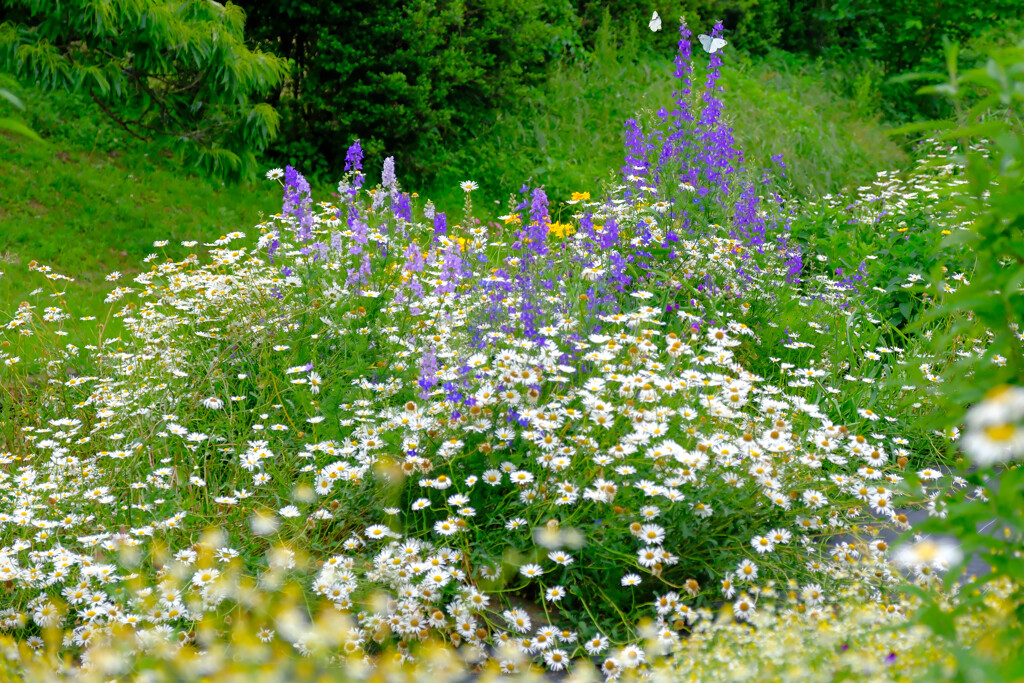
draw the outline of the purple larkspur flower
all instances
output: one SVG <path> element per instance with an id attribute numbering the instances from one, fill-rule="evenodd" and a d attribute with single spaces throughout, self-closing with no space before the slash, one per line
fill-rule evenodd
<path id="1" fill-rule="evenodd" d="M 382 179 L 381 183 L 384 188 L 390 191 L 395 189 L 397 186 L 397 178 L 395 172 L 395 161 L 393 155 L 385 159 L 383 163 L 382 175 Z"/>
<path id="2" fill-rule="evenodd" d="M 296 231 L 296 237 L 301 241 L 306 241 L 312 238 L 313 219 L 311 207 L 312 202 L 310 185 L 296 169 L 289 165 L 285 172 L 284 203 L 282 211 L 283 216 L 293 216 L 298 224 Z"/>

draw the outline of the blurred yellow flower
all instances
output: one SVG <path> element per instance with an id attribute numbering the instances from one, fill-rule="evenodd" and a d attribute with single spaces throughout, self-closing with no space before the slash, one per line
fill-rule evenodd
<path id="1" fill-rule="evenodd" d="M 588 200 L 592 197 L 589 192 L 573 192 L 571 196 L 571 201 L 577 201 Z"/>
<path id="2" fill-rule="evenodd" d="M 575 228 L 571 224 L 557 223 L 548 224 L 548 234 L 555 234 L 560 239 L 572 234 L 575 232 Z"/>

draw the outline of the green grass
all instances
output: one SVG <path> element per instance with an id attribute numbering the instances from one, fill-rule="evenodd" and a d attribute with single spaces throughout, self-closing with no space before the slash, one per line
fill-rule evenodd
<path id="1" fill-rule="evenodd" d="M 141 262 L 147 254 L 162 251 L 152 247 L 155 240 L 170 240 L 165 256 L 179 259 L 191 251 L 179 243 L 190 240 L 207 242 L 231 231 L 251 231 L 261 214 L 280 210 L 281 190 L 268 180 L 232 188 L 183 174 L 158 148 L 125 142 L 91 110 L 74 110 L 81 103 L 68 96 L 50 96 L 44 101 L 37 96 L 27 100 L 30 114 L 24 118 L 48 141 L 44 144 L 11 135 L 0 135 L 0 183 L 4 197 L 0 210 L 0 272 L 0 299 L 4 322 L 22 300 L 44 309 L 55 284 L 58 292 L 66 288 L 76 316 L 106 316 L 110 307 L 102 302 L 109 285 L 103 278 L 114 270 L 124 273 L 123 286 L 131 286 L 130 277 L 146 265 Z M 41 274 L 28 271 L 31 260 L 77 279 L 72 283 L 48 280 Z M 77 337 L 72 325 L 68 341 L 78 344 L 96 341 Z M 34 296 L 31 292 L 40 288 L 44 291 Z"/>

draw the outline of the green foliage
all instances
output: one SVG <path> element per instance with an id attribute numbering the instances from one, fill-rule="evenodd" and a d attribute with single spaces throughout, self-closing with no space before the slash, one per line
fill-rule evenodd
<path id="1" fill-rule="evenodd" d="M 236 179 L 253 175 L 259 166 L 256 156 L 276 134 L 279 120 L 274 108 L 253 99 L 282 82 L 286 69 L 284 60 L 246 47 L 243 36 L 244 15 L 237 5 L 197 0 L 134 0 L 113 3 L 82 0 L 56 4 L 43 0 L 2 0 L 6 20 L 0 26 L 0 67 L 47 89 L 80 92 L 90 97 L 128 135 L 145 141 L 159 141 L 172 147 L 188 167 L 212 176 Z"/>
<path id="2" fill-rule="evenodd" d="M 924 607 L 915 618 L 946 640 L 961 675 L 955 680 L 968 680 L 963 671 L 987 680 L 1018 680 L 1022 672 L 1019 658 L 993 662 L 990 652 L 1019 652 L 1024 640 L 1024 589 L 1017 583 L 1024 574 L 1021 546 L 1024 541 L 1024 470 L 1017 461 L 1024 459 L 1024 228 L 1024 130 L 1021 105 L 1024 100 L 1024 46 L 992 51 L 983 67 L 961 71 L 958 67 L 958 45 L 946 42 L 947 77 L 921 90 L 950 97 L 959 116 L 956 127 L 941 136 L 960 145 L 959 157 L 966 170 L 966 191 L 954 197 L 959 210 L 972 218 L 969 231 L 952 232 L 939 247 L 964 249 L 977 258 L 972 280 L 943 297 L 922 322 L 945 320 L 949 326 L 932 337 L 932 352 L 988 337 L 989 343 L 985 353 L 965 353 L 945 371 L 940 418 L 946 425 L 966 425 L 958 443 L 967 460 L 960 460 L 964 489 L 942 502 L 944 514 L 930 518 L 918 531 L 957 539 L 957 560 L 945 580 L 947 590 L 959 577 L 965 559 L 976 553 L 991 569 L 974 584 L 968 598 L 949 610 L 933 595 L 921 594 Z M 987 648 L 982 653 L 961 643 L 949 626 L 988 596 L 997 595 L 1010 606 L 988 638 Z M 964 100 L 976 102 L 970 110 L 963 110 Z M 982 497 L 968 493 L 979 490 L 986 492 Z M 911 491 L 919 482 L 911 478 Z"/>
<path id="3" fill-rule="evenodd" d="M 651 118 L 658 109 L 671 106 L 675 84 L 673 62 L 652 52 L 654 37 L 645 26 L 616 32 L 611 17 L 595 37 L 594 48 L 586 59 L 563 59 L 553 64 L 547 82 L 529 91 L 516 107 L 499 113 L 491 124 L 482 124 L 472 144 L 449 143 L 432 146 L 430 155 L 438 163 L 435 177 L 417 189 L 443 207 L 461 204 L 458 182 L 471 178 L 479 183 L 485 196 L 498 198 L 531 178 L 534 184 L 543 183 L 551 199 L 567 200 L 573 191 L 592 191 L 611 177 L 616 184 L 624 153 L 622 123 L 641 109 Z M 745 150 L 747 164 L 754 169 L 770 166 L 772 155 L 783 154 L 790 193 L 803 197 L 834 193 L 846 186 L 870 182 L 877 169 L 902 166 L 906 157 L 874 114 L 864 112 L 858 102 L 839 94 L 843 74 L 830 67 L 776 51 L 759 60 L 732 53 L 722 69 L 722 99 L 737 142 Z M 698 48 L 695 57 L 694 86 L 701 84 L 708 56 Z M 404 160 L 398 158 L 398 169 L 404 174 Z"/>
<path id="4" fill-rule="evenodd" d="M 949 78 L 944 82 L 921 89 L 927 92 L 937 92 L 952 97 L 960 114 L 959 127 L 943 134 L 940 138 L 960 143 L 960 158 L 966 168 L 967 192 L 956 196 L 956 207 L 965 215 L 974 216 L 969 231 L 950 234 L 943 242 L 942 247 L 957 246 L 970 252 L 977 260 L 973 280 L 943 298 L 927 320 L 949 317 L 953 322 L 945 333 L 934 338 L 935 348 L 948 347 L 954 340 L 991 334 L 993 339 L 984 357 L 968 356 L 950 368 L 949 377 L 953 381 L 945 393 L 949 404 L 946 419 L 958 419 L 964 406 L 979 399 L 987 388 L 1009 382 L 1024 383 L 1024 352 L 1021 341 L 1024 324 L 1024 128 L 1021 109 L 1024 101 L 1024 46 L 994 52 L 983 67 L 957 73 L 958 45 L 949 42 L 946 47 Z M 965 112 L 958 103 L 972 95 L 977 103 Z"/>
<path id="5" fill-rule="evenodd" d="M 772 50 L 757 59 L 739 53 L 735 66 L 729 61 L 723 71 L 723 100 L 732 116 L 734 134 L 755 168 L 768 166 L 772 156 L 782 154 L 791 193 L 803 197 L 819 196 L 868 182 L 878 170 L 898 168 L 906 164 L 907 156 L 887 135 L 886 126 L 863 92 L 847 93 L 843 84 L 846 76 L 834 65 L 820 60 L 814 61 L 778 50 Z"/>
<path id="6" fill-rule="evenodd" d="M 782 36 L 778 46 L 788 50 L 805 51 L 850 63 L 853 78 L 863 63 L 877 65 L 885 76 L 892 77 L 911 69 L 927 68 L 942 69 L 941 41 L 945 38 L 960 42 L 1005 42 L 1015 31 L 1020 32 L 1024 18 L 1024 5 L 1014 0 L 995 0 L 983 2 L 948 2 L 944 0 L 847 0 L 822 5 L 811 0 L 802 0 L 793 7 L 791 27 Z M 878 83 L 883 110 L 888 117 L 899 120 L 945 115 L 946 102 L 940 97 L 922 97 L 914 88 L 898 82 Z"/>
<path id="7" fill-rule="evenodd" d="M 1015 0 L 990 0 L 986 2 L 949 2 L 945 0 L 839 0 L 829 5 L 822 5 L 811 0 L 801 0 L 793 9 L 791 19 L 806 19 L 785 33 L 781 47 L 818 50 L 838 54 L 857 54 L 882 62 L 890 73 L 899 73 L 918 66 L 921 62 L 941 55 L 938 47 L 943 36 L 961 41 L 984 32 L 999 23 L 1024 19 L 1024 6 Z"/>
<path id="8" fill-rule="evenodd" d="M 366 6 L 323 0 L 313 2 L 288 0 L 271 4 L 243 2 L 250 10 L 250 34 L 260 45 L 281 55 L 294 66 L 293 79 L 277 88 L 273 100 L 282 112 L 282 139 L 267 154 L 278 165 L 289 163 L 312 171 L 311 177 L 333 179 L 340 174 L 344 153 L 353 137 L 362 140 L 370 167 L 377 168 L 383 156 L 396 155 L 403 170 L 421 178 L 433 174 L 438 163 L 427 151 L 442 141 L 470 141 L 493 113 L 512 106 L 528 87 L 543 82 L 547 62 L 563 52 L 577 50 L 574 13 L 568 4 L 529 0 L 417 0 L 411 3 L 391 0 Z"/>

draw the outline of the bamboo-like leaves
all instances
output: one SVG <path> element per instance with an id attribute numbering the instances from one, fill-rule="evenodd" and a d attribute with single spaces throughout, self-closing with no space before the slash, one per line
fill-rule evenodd
<path id="1" fill-rule="evenodd" d="M 183 159 L 206 172 L 227 177 L 250 176 L 256 171 L 254 151 L 262 150 L 278 132 L 278 117 L 271 107 L 252 100 L 281 82 L 288 70 L 287 62 L 273 55 L 247 48 L 244 41 L 245 12 L 238 5 L 200 0 L 68 0 L 59 4 L 46 0 L 0 0 L 0 9 L 24 10 L 15 14 L 30 17 L 22 23 L 0 23 L 0 68 L 49 89 L 81 91 L 98 101 L 108 115 L 137 136 L 152 139 L 174 139 Z"/>

